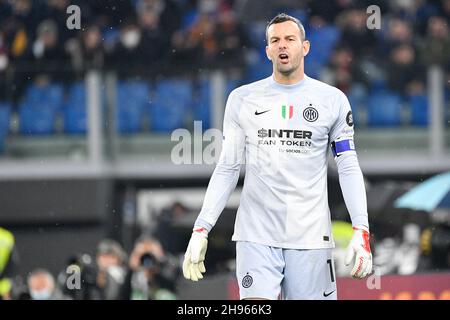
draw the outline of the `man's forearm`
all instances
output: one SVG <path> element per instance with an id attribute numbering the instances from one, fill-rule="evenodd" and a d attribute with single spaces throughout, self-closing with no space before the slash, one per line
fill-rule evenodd
<path id="1" fill-rule="evenodd" d="M 221 213 L 225 207 L 231 194 L 234 190 L 238 182 L 240 170 L 240 164 L 229 165 L 223 164 L 218 164 L 215 169 L 209 183 L 205 196 L 202 208 L 198 217 L 195 223 L 196 226 L 200 226 L 210 231 L 217 221 Z"/>
<path id="2" fill-rule="evenodd" d="M 356 154 L 346 154 L 336 158 L 339 176 L 339 180 L 344 200 L 352 221 L 352 226 L 364 226 L 369 227 L 368 220 L 366 191 L 363 177 Z"/>

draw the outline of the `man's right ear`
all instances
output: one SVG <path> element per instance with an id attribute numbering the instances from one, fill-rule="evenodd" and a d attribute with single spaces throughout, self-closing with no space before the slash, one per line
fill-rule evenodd
<path id="1" fill-rule="evenodd" d="M 272 60 L 270 56 L 269 55 L 268 50 L 268 46 L 266 46 L 266 55 L 269 61 L 270 60 L 271 61 Z"/>

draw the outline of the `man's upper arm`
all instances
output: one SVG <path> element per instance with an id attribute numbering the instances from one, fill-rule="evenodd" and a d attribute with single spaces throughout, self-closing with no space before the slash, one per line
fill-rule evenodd
<path id="1" fill-rule="evenodd" d="M 331 128 L 329 137 L 332 151 L 335 158 L 336 158 L 345 153 L 355 153 L 355 147 L 353 138 L 354 136 L 354 128 L 353 117 L 349 101 L 343 92 L 339 91 L 335 99 L 335 103 L 333 109 L 336 114 L 337 112 L 337 117 L 332 127 Z"/>
<path id="2" fill-rule="evenodd" d="M 223 126 L 223 139 L 221 156 L 219 160 L 219 164 L 235 165 L 239 165 L 243 163 L 243 152 L 245 148 L 245 134 L 240 122 L 239 113 L 241 109 L 242 102 L 242 98 L 237 90 L 233 90 L 229 96 L 226 105 Z"/>

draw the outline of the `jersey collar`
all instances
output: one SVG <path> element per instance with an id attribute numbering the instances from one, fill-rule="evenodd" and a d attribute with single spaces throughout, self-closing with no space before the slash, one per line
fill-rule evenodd
<path id="1" fill-rule="evenodd" d="M 307 81 L 308 81 L 309 77 L 305 74 L 303 79 L 296 83 L 287 85 L 285 84 L 281 84 L 276 81 L 275 80 L 273 74 L 269 77 L 269 82 L 272 87 L 283 90 L 287 90 L 289 91 L 298 89 L 304 86 Z"/>

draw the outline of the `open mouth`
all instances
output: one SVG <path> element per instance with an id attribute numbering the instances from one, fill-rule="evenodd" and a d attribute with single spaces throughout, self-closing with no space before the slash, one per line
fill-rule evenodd
<path id="1" fill-rule="evenodd" d="M 289 62 L 289 56 L 285 53 L 281 53 L 279 54 L 279 58 L 281 62 L 281 63 L 285 64 Z"/>

